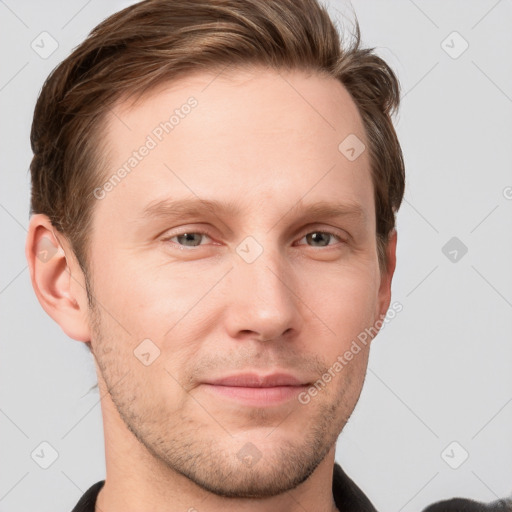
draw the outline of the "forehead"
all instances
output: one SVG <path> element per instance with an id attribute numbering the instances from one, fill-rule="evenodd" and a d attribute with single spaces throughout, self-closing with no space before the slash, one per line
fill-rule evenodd
<path id="1" fill-rule="evenodd" d="M 105 182 L 117 174 L 105 197 L 97 206 L 106 215 L 115 210 L 130 218 L 137 213 L 143 214 L 149 205 L 159 200 L 189 197 L 227 201 L 237 200 L 247 205 L 248 210 L 261 207 L 262 201 L 276 211 L 296 205 L 300 201 L 311 203 L 330 200 L 362 206 L 368 218 L 374 215 L 373 198 L 368 150 L 352 161 L 339 149 L 344 140 L 352 138 L 367 146 L 363 125 L 357 108 L 346 89 L 335 79 L 301 71 L 279 71 L 264 69 L 239 70 L 219 73 L 202 72 L 161 85 L 135 103 L 128 101 L 118 103 L 106 119 L 106 145 L 108 149 L 108 168 L 105 173 Z"/>

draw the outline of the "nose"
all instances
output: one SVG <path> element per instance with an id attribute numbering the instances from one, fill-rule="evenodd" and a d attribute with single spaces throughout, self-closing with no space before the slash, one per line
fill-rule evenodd
<path id="1" fill-rule="evenodd" d="M 272 250 L 265 248 L 260 256 L 250 263 L 235 255 L 235 265 L 229 276 L 225 314 L 226 327 L 230 336 L 235 339 L 255 339 L 261 341 L 283 340 L 283 336 L 289 338 L 293 333 L 297 334 L 301 328 L 300 301 L 296 288 L 296 281 L 293 274 L 293 270 L 279 252 L 278 248 Z"/>

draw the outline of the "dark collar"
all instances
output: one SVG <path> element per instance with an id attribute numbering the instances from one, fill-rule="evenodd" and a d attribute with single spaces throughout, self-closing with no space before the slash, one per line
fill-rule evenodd
<path id="1" fill-rule="evenodd" d="M 333 478 L 333 494 L 335 503 L 337 507 L 341 512 L 345 511 L 356 512 L 377 512 L 373 505 L 367 497 L 355 483 L 348 477 L 339 464 L 335 463 L 334 465 Z"/>
<path id="2" fill-rule="evenodd" d="M 96 500 L 100 490 L 103 486 L 105 481 L 103 480 L 96 483 L 89 488 L 84 494 L 71 512 L 95 512 L 95 508 Z"/>

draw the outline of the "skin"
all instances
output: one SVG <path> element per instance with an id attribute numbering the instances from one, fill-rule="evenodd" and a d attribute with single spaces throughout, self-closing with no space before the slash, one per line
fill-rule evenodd
<path id="1" fill-rule="evenodd" d="M 358 110 L 343 85 L 330 78 L 304 72 L 237 69 L 219 75 L 202 72 L 159 87 L 136 103 L 118 102 L 105 124 L 109 176 L 119 168 L 160 122 L 193 95 L 199 104 L 103 199 L 95 200 L 89 264 L 93 309 L 88 308 L 85 278 L 65 237 L 53 229 L 47 217 L 38 213 L 31 218 L 26 249 L 34 289 L 44 309 L 72 339 L 91 343 L 98 375 L 104 424 L 107 477 L 95 509 L 112 512 L 199 510 L 284 511 L 333 511 L 332 478 L 336 440 L 357 403 L 366 373 L 369 343 L 306 406 L 294 398 L 265 408 L 241 404 L 211 392 L 203 380 L 249 370 L 264 374 L 282 370 L 310 383 L 317 381 L 348 348 L 356 336 L 385 315 L 391 299 L 391 282 L 395 266 L 396 230 L 387 247 L 389 263 L 384 273 L 379 270 L 375 233 L 375 211 L 368 150 L 351 162 L 337 149 L 348 134 L 355 134 L 368 146 Z M 240 210 L 236 216 L 217 211 L 189 216 L 144 218 L 144 208 L 162 199 L 199 199 L 234 202 Z M 307 206 L 322 201 L 360 205 L 363 214 L 333 218 L 303 214 Z M 133 353 L 144 339 L 151 339 L 161 354 L 147 367 Z M 236 250 L 248 235 L 257 241 L 263 252 L 249 264 Z M 60 249 L 46 262 L 36 256 L 44 238 Z M 239 454 L 247 442 L 259 457 L 254 465 L 245 464 Z M 177 236 L 207 231 L 208 235 Z"/>

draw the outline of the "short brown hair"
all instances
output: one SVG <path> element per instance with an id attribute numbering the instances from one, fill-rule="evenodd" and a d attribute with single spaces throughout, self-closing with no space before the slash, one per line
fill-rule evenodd
<path id="1" fill-rule="evenodd" d="M 382 271 L 387 263 L 385 249 L 403 196 L 405 176 L 402 153 L 390 116 L 398 110 L 400 90 L 398 79 L 388 65 L 370 49 L 361 49 L 359 24 L 355 18 L 355 32 L 351 46 L 344 49 L 340 37 L 326 9 L 314 0 L 146 0 L 118 12 L 103 21 L 89 35 L 47 78 L 36 104 L 31 134 L 31 144 L 34 155 L 30 167 L 32 180 L 31 213 L 45 213 L 55 228 L 68 238 L 82 269 L 87 277 L 90 226 L 95 198 L 92 191 L 103 182 L 100 132 L 105 113 L 123 96 L 143 93 L 155 86 L 195 71 L 210 71 L 229 66 L 261 65 L 274 69 L 296 69 L 323 74 L 339 80 L 351 95 L 362 117 L 369 147 L 376 214 L 376 232 L 379 263 Z"/>

